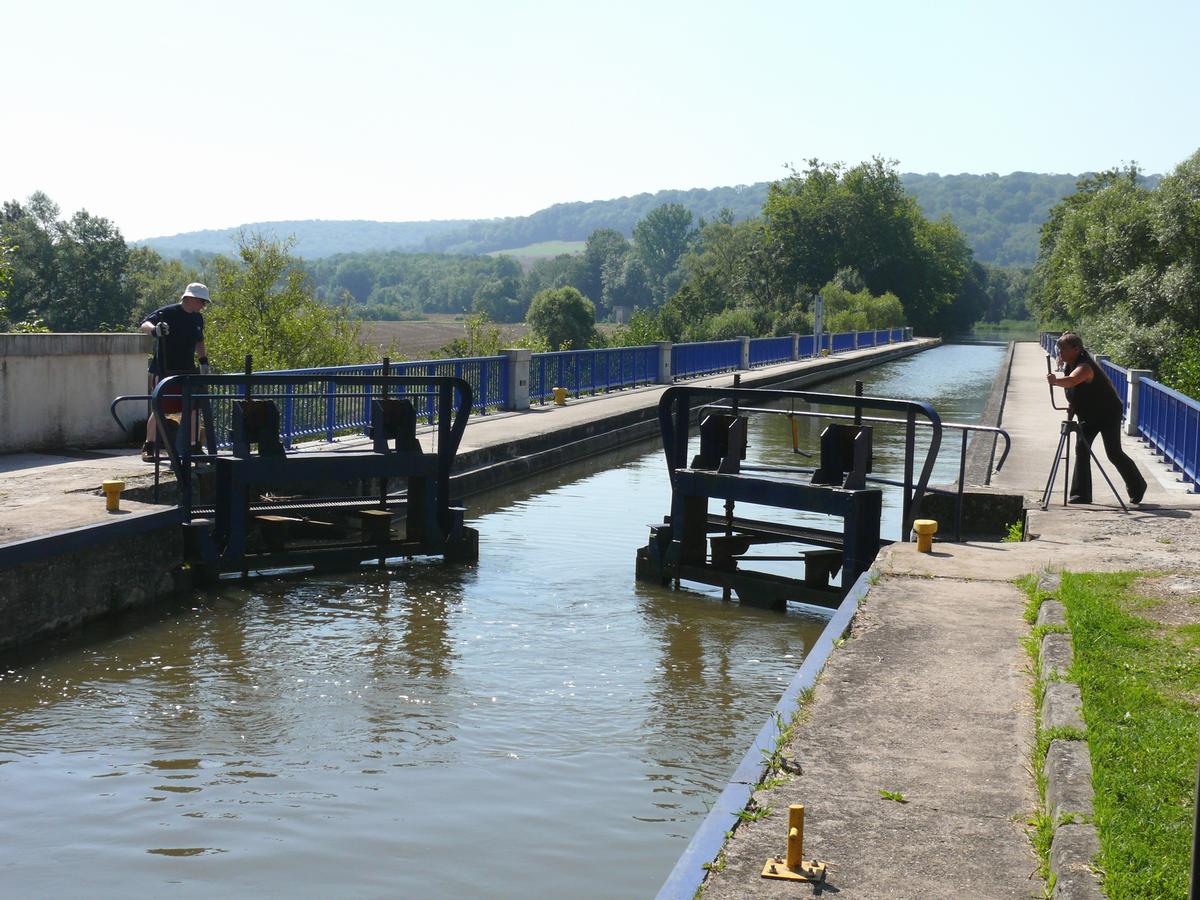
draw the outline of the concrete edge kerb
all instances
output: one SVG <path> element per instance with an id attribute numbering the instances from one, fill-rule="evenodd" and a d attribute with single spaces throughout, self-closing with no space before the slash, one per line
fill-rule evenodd
<path id="1" fill-rule="evenodd" d="M 815 685 L 838 640 L 847 632 L 860 605 L 878 576 L 878 571 L 873 568 L 860 576 L 828 622 L 752 744 L 683 852 L 656 896 L 657 900 L 690 900 L 708 875 L 705 865 L 715 860 L 726 842 L 726 835 L 740 821 L 738 814 L 744 811 L 751 798 L 754 787 L 767 771 L 767 760 L 780 734 L 780 722 L 789 723 L 799 709 L 801 693 Z"/>
<path id="2" fill-rule="evenodd" d="M 969 442 L 964 477 L 969 485 L 989 485 L 1000 435 L 976 433 Z M 1001 425 L 1015 353 L 1016 341 L 1010 341 L 1007 346 L 1006 357 L 998 370 L 978 422 L 982 425 L 997 427 Z"/>
<path id="3" fill-rule="evenodd" d="M 1096 827 L 1090 820 L 1094 813 L 1093 773 L 1087 740 L 1056 738 L 1049 743 L 1043 763 L 1045 790 L 1041 801 L 1043 810 L 1050 814 L 1053 831 L 1050 849 L 1049 867 L 1054 879 L 1054 897 L 1066 900 L 1099 900 L 1104 896 L 1092 862 L 1100 850 Z M 1068 679 L 1073 662 L 1073 648 L 1071 634 L 1059 631 L 1045 634 L 1038 648 L 1037 672 L 1038 688 L 1042 693 L 1042 712 L 1039 733 L 1065 727 L 1081 733 L 1085 730 L 1079 686 Z M 1036 626 L 1067 626 L 1065 607 L 1056 599 L 1046 598 L 1039 606 Z M 1058 590 L 1061 577 L 1042 575 L 1037 586 L 1039 590 Z"/>

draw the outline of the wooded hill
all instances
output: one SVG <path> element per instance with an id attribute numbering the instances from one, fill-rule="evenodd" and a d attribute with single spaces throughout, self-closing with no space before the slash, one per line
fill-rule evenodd
<path id="1" fill-rule="evenodd" d="M 610 200 L 556 204 L 527 216 L 487 220 L 441 220 L 414 222 L 340 221 L 316 220 L 251 223 L 235 228 L 194 232 L 137 241 L 169 257 L 187 257 L 190 252 L 231 253 L 236 233 L 243 229 L 278 238 L 295 235 L 297 254 L 309 260 L 338 254 L 381 250 L 474 254 L 513 249 L 544 241 L 583 241 L 596 229 L 611 228 L 630 236 L 635 224 L 654 208 L 669 203 L 681 204 L 698 219 L 713 220 L 723 208 L 731 210 L 737 221 L 759 216 L 767 197 L 768 183 L 750 185 L 686 190 L 666 190 Z M 1031 266 L 1036 258 L 1040 227 L 1052 206 L 1074 191 L 1079 176 L 1015 172 L 1008 175 L 973 175 L 903 174 L 900 181 L 932 221 L 948 215 L 965 234 L 977 261 L 1004 266 Z M 1160 176 L 1146 176 L 1146 188 L 1156 187 Z"/>

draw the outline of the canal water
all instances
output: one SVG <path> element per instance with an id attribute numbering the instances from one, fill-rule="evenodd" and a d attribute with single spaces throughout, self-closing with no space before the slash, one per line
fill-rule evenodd
<path id="1" fill-rule="evenodd" d="M 473 502 L 472 519 L 481 536 L 478 566 L 415 565 L 401 570 L 227 584 L 165 608 L 125 615 L 71 636 L 0 673 L 0 891 L 6 896 L 210 896 L 217 893 L 303 896 L 478 897 L 628 897 L 654 894 L 824 624 L 816 611 L 764 612 L 721 602 L 710 593 L 666 590 L 634 581 L 634 553 L 670 504 L 661 451 L 637 447 Z M 947 419 L 970 419 L 982 407 L 1001 348 L 943 347 L 861 374 L 869 393 L 930 398 Z M 792 459 L 786 422 L 771 420 L 753 434 L 751 460 Z M 852 391 L 852 379 L 819 389 Z M 896 456 L 885 437 L 876 450 Z"/>

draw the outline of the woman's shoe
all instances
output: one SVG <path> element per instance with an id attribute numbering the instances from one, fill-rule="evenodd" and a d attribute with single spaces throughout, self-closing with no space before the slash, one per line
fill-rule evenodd
<path id="1" fill-rule="evenodd" d="M 1143 481 L 1140 487 L 1135 490 L 1130 491 L 1129 499 L 1132 504 L 1140 504 L 1144 496 L 1147 489 L 1147 483 Z"/>

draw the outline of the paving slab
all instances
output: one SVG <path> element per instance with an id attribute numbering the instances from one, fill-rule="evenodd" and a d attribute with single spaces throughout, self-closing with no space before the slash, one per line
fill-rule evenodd
<path id="1" fill-rule="evenodd" d="M 783 852 L 787 805 L 798 802 L 806 805 L 806 854 L 829 863 L 827 891 L 843 897 L 1028 897 L 1029 875 L 1037 866 L 1022 824 L 1034 806 L 1033 786 L 1026 772 L 1033 720 L 1026 658 L 1019 639 L 1028 630 L 1022 618 L 1024 595 L 1011 584 L 889 576 L 874 585 L 845 645 L 835 651 L 822 676 L 807 719 L 786 751 L 803 764 L 803 774 L 755 796 L 758 804 L 782 811 L 764 820 L 740 826 L 726 848 L 726 869 L 708 878 L 705 899 L 807 895 L 813 889 L 759 878 L 766 856 Z M 880 790 L 902 793 L 905 803 L 884 799 Z"/>

